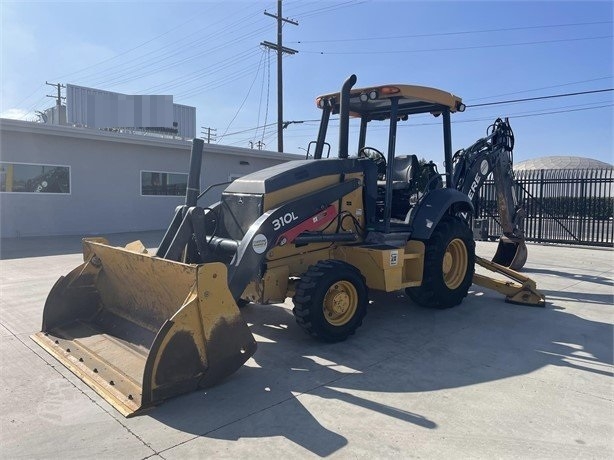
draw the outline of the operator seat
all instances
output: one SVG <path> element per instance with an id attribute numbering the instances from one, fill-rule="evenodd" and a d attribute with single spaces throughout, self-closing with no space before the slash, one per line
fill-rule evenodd
<path id="1" fill-rule="evenodd" d="M 420 165 L 416 155 L 406 155 L 404 156 L 398 156 L 394 158 L 392 169 L 392 178 L 393 182 L 392 186 L 393 190 L 400 190 L 412 188 L 414 180 L 417 178 L 420 170 Z M 387 181 L 378 181 L 378 187 L 385 187 Z"/>
<path id="2" fill-rule="evenodd" d="M 420 169 L 420 165 L 416 155 L 408 155 L 404 156 L 399 156 L 394 158 L 393 167 L 393 182 L 400 181 L 409 184 L 415 179 Z"/>
<path id="3" fill-rule="evenodd" d="M 405 220 L 411 207 L 411 197 L 416 191 L 416 182 L 420 173 L 421 167 L 417 158 L 415 155 L 395 156 L 392 167 L 392 185 L 391 218 L 396 219 Z M 381 207 L 381 212 L 383 215 L 386 190 L 386 181 L 378 181 L 378 202 Z"/>

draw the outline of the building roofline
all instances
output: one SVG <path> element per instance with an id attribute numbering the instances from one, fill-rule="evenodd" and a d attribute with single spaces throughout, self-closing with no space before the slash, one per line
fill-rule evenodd
<path id="1" fill-rule="evenodd" d="M 614 165 L 604 161 L 589 157 L 574 155 L 549 155 L 545 156 L 530 158 L 514 164 L 514 170 L 566 170 L 587 170 L 585 169 L 609 170 L 614 169 Z"/>
<path id="2" fill-rule="evenodd" d="M 191 150 L 191 140 L 174 139 L 125 133 L 120 133 L 95 129 L 39 123 L 19 120 L 0 118 L 0 130 L 5 131 L 57 136 L 81 139 L 142 145 L 153 147 L 186 149 Z M 205 151 L 207 152 L 230 155 L 280 160 L 289 160 L 304 159 L 303 155 L 290 154 L 286 153 L 281 154 L 276 152 L 215 144 L 205 144 Z"/>

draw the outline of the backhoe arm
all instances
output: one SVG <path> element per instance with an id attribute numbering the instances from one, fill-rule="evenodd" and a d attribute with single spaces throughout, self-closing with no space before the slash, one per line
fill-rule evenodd
<path id="1" fill-rule="evenodd" d="M 486 137 L 479 140 L 467 149 L 459 150 L 454 156 L 454 164 L 453 177 L 455 187 L 460 191 L 468 195 L 477 210 L 479 192 L 490 173 L 493 174 L 495 186 L 497 203 L 503 234 L 493 261 L 516 270 L 520 269 L 526 261 L 527 253 L 523 228 L 523 221 L 526 213 L 519 204 L 515 192 L 513 170 L 513 156 L 514 137 L 508 120 L 497 119 L 490 129 L 490 134 Z"/>

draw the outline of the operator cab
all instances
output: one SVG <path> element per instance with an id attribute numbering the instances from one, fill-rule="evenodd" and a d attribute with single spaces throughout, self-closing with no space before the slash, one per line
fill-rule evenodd
<path id="1" fill-rule="evenodd" d="M 436 117 L 442 116 L 444 147 L 444 162 L 447 187 L 452 188 L 452 155 L 450 121 L 450 113 L 464 111 L 465 107 L 460 97 L 438 89 L 423 86 L 395 84 L 357 89 L 348 89 L 345 98 L 348 102 L 344 104 L 343 91 L 319 96 L 316 100 L 317 107 L 323 110 L 317 140 L 310 143 L 308 151 L 314 146 L 313 159 L 327 158 L 330 145 L 326 141 L 326 134 L 331 115 L 340 115 L 338 158 L 349 158 L 349 118 L 356 118 L 360 120 L 360 127 L 356 157 L 371 160 L 377 165 L 377 186 L 375 230 L 387 233 L 394 231 L 406 231 L 411 222 L 411 211 L 415 204 L 429 191 L 443 187 L 443 181 L 433 161 L 421 165 L 416 155 L 396 155 L 397 125 L 399 121 L 406 121 L 412 115 L 429 113 Z M 366 145 L 367 127 L 371 121 L 388 121 L 388 146 L 386 152 Z M 366 175 L 366 181 L 374 180 Z"/>

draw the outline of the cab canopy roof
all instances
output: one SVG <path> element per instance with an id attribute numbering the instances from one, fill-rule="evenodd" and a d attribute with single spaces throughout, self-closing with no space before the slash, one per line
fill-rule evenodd
<path id="1" fill-rule="evenodd" d="M 465 107 L 461 98 L 450 93 L 434 88 L 412 85 L 388 85 L 355 89 L 351 90 L 349 107 L 350 115 L 354 117 L 365 117 L 369 120 L 389 120 L 393 99 L 398 99 L 398 109 L 397 116 L 401 118 L 409 115 L 423 113 L 431 113 L 437 117 L 446 107 L 452 112 L 464 111 Z M 332 114 L 338 114 L 340 110 L 340 92 L 319 96 L 316 100 L 316 104 L 319 108 L 332 107 Z"/>

